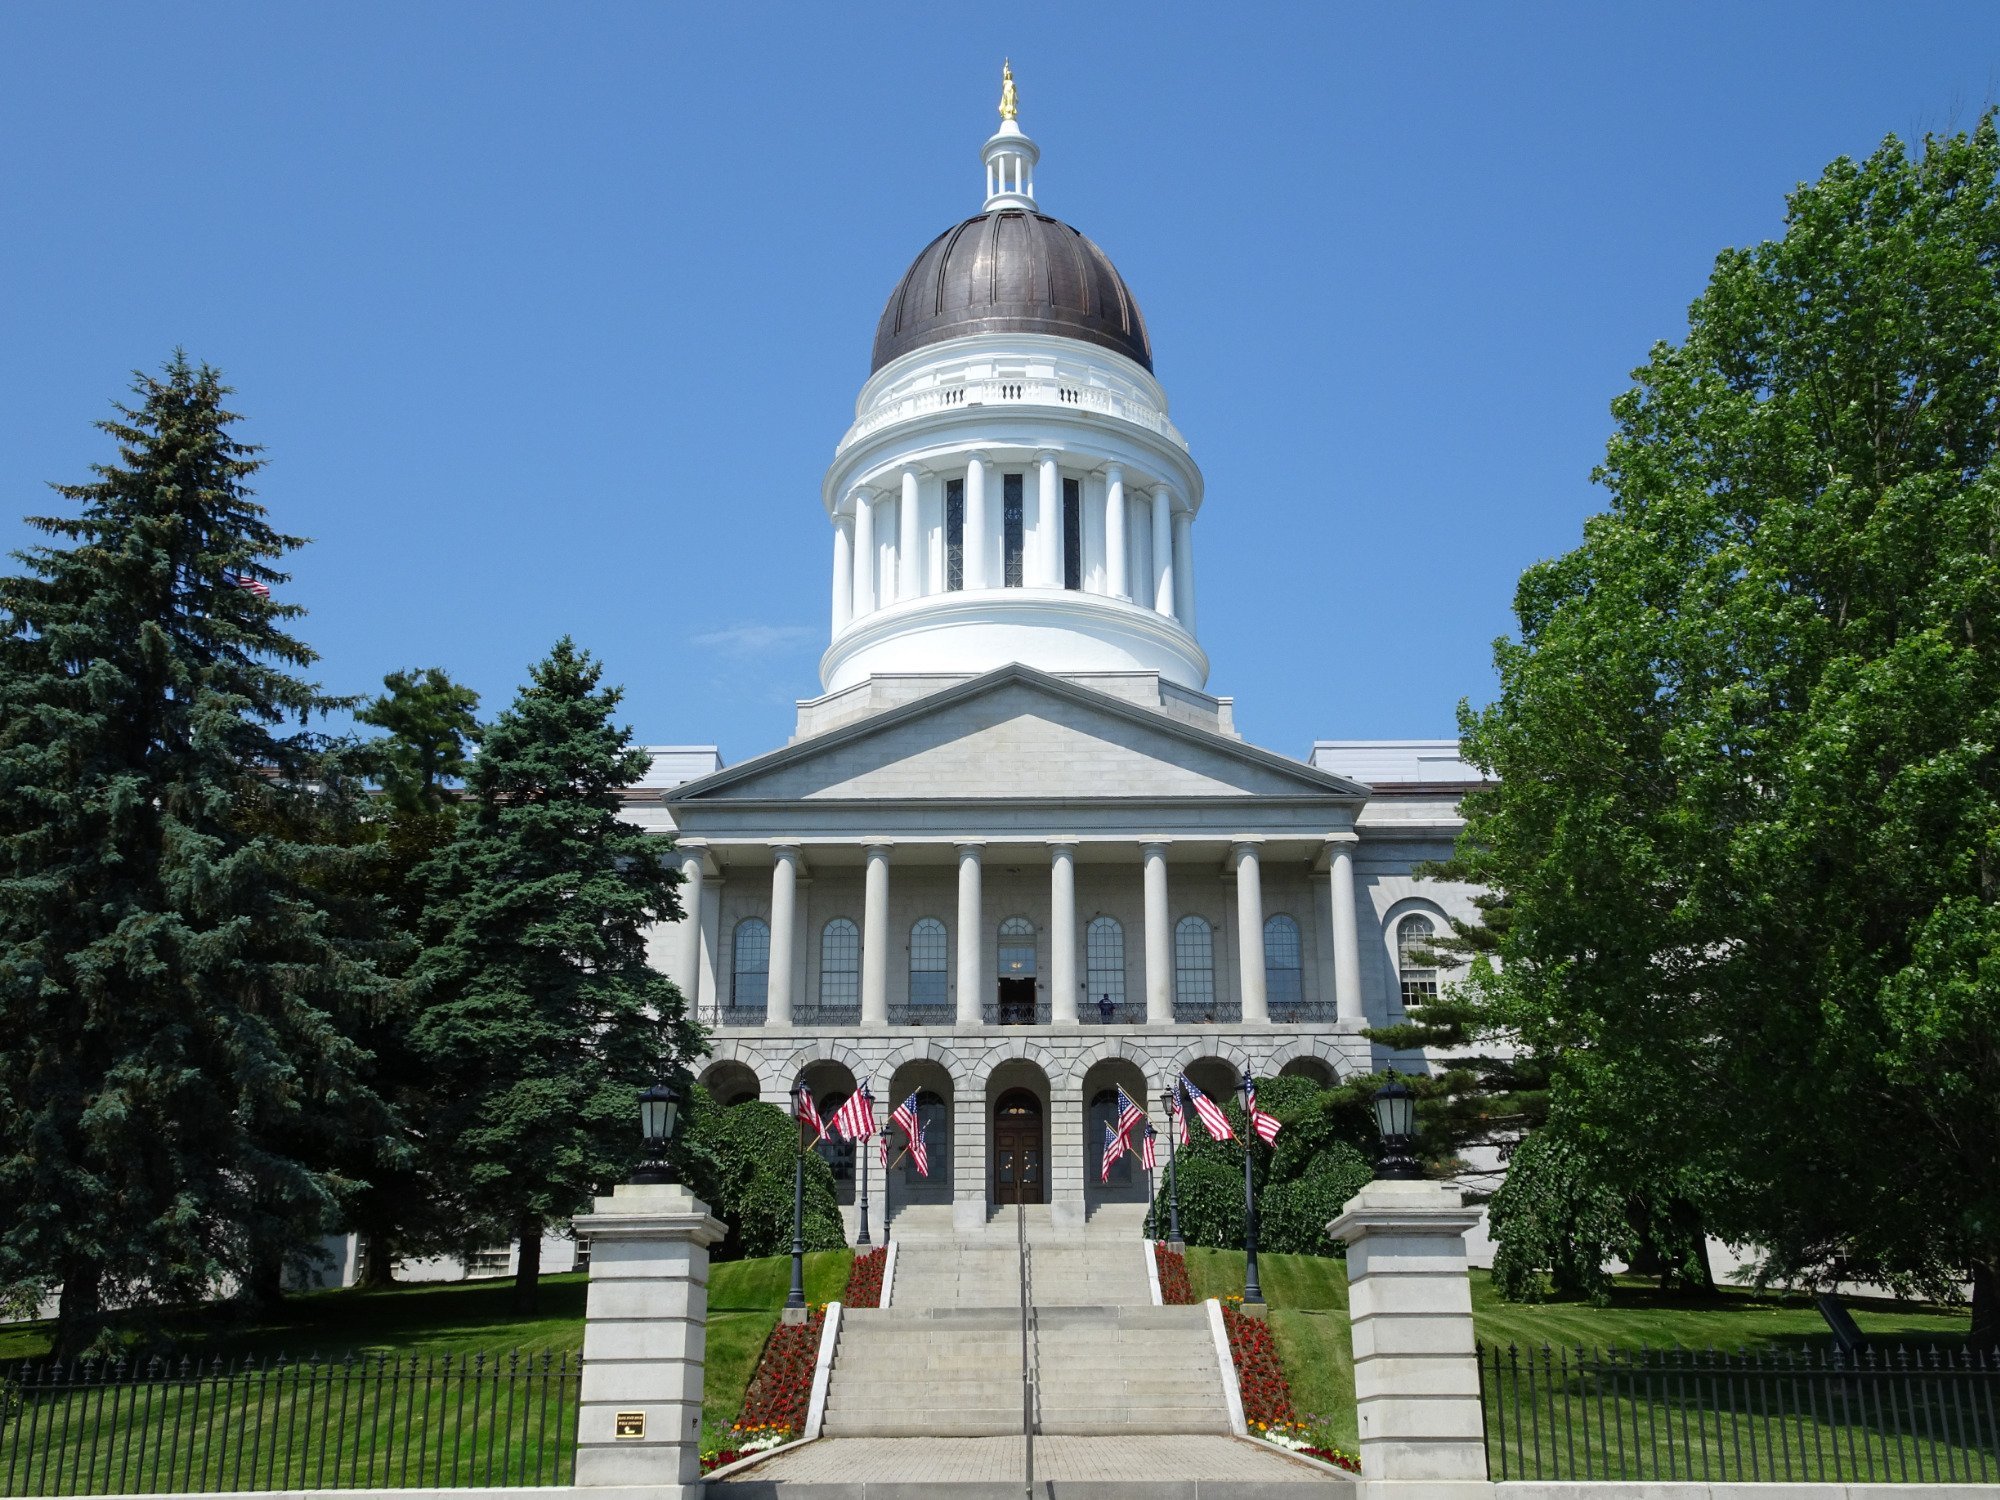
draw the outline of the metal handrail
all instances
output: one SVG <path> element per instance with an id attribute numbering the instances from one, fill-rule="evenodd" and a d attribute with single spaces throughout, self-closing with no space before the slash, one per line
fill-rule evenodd
<path id="1" fill-rule="evenodd" d="M 1018 1197 L 1016 1203 L 1017 1237 L 1017 1251 L 1019 1258 L 1023 1403 L 1024 1472 L 1024 1495 L 1030 1500 L 1034 1498 L 1034 1375 L 1030 1352 L 1029 1321 L 1030 1317 L 1029 1266 L 1025 1233 L 1025 1211 Z"/>

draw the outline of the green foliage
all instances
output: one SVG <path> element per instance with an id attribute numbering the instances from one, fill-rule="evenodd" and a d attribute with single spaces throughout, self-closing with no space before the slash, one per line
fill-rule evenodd
<path id="1" fill-rule="evenodd" d="M 1328 1237 L 1326 1226 L 1339 1215 L 1344 1205 L 1373 1178 L 1373 1165 L 1350 1145 L 1336 1141 L 1314 1158 L 1297 1178 L 1270 1181 L 1259 1197 L 1259 1248 L 1273 1252 L 1335 1256 L 1344 1254 L 1344 1246 Z"/>
<path id="2" fill-rule="evenodd" d="M 1544 1130 L 1533 1135 L 1513 1153 L 1506 1178 L 1489 1205 L 1489 1228 L 1497 1243 L 1492 1275 L 1495 1287 L 1509 1301 L 1542 1301 L 1550 1296 L 1583 1297 L 1600 1306 L 1608 1302 L 1611 1279 L 1605 1268 L 1610 1259 L 1629 1257 L 1637 1247 L 1626 1213 L 1624 1197 L 1562 1133 Z"/>
<path id="3" fill-rule="evenodd" d="M 430 990 L 412 1040 L 436 1071 L 439 1147 L 449 1154 L 473 1211 L 508 1227 L 523 1244 L 517 1287 L 525 1303 L 533 1300 L 540 1230 L 571 1215 L 598 1189 L 625 1176 L 637 1150 L 634 1095 L 662 1079 L 689 1090 L 687 1063 L 703 1046 L 676 987 L 647 964 L 643 932 L 653 924 L 678 918 L 677 873 L 665 866 L 658 840 L 619 819 L 618 792 L 645 772 L 648 758 L 611 719 L 621 694 L 600 686 L 601 666 L 564 638 L 484 736 L 454 838 L 421 872 L 430 894 L 423 924 L 427 944 L 415 974 Z"/>
<path id="4" fill-rule="evenodd" d="M 389 672 L 384 679 L 385 692 L 356 710 L 356 720 L 387 731 L 384 737 L 370 744 L 370 763 L 390 807 L 402 813 L 439 813 L 451 806 L 450 787 L 465 776 L 472 747 L 478 737 L 477 692 L 451 680 L 440 668 Z"/>
<path id="5" fill-rule="evenodd" d="M 388 1147 L 388 1122 L 348 1034 L 351 1017 L 390 999 L 372 960 L 367 918 L 348 898 L 359 855 L 328 831 L 354 819 L 354 782 L 305 723 L 336 704 L 296 674 L 316 658 L 286 627 L 303 609 L 237 586 L 239 578 L 284 585 L 273 564 L 303 543 L 272 528 L 246 485 L 262 463 L 231 435 L 220 375 L 177 354 L 159 378 L 136 377 L 138 405 L 101 424 L 120 450 L 91 483 L 55 487 L 79 514 L 29 522 L 58 542 L 19 554 L 27 573 L 0 581 L 0 1138 L 0 1286 L 15 1294 L 62 1285 L 60 1350 L 87 1345 L 106 1307 L 199 1295 L 227 1276 L 256 1287 L 273 1283 L 285 1249 L 333 1222 L 351 1184 L 328 1164 L 341 1147 L 364 1141 Z"/>
<path id="6" fill-rule="evenodd" d="M 798 1152 L 798 1129 L 788 1113 L 771 1103 L 751 1099 L 726 1108 L 718 1107 L 705 1089 L 695 1088 L 678 1147 L 685 1176 L 692 1189 L 728 1227 L 728 1237 L 713 1253 L 718 1260 L 789 1254 L 793 1229 L 794 1165 Z M 806 1250 L 836 1250 L 847 1244 L 831 1170 L 818 1151 L 805 1151 L 803 1237 Z"/>
<path id="7" fill-rule="evenodd" d="M 1843 159 L 1791 196 L 1783 238 L 1720 256 L 1680 344 L 1660 344 L 1613 407 L 1616 428 L 1598 477 L 1613 497 L 1574 552 L 1527 571 L 1516 597 L 1519 637 L 1498 643 L 1499 701 L 1461 717 L 1465 751 L 1495 782 L 1467 797 L 1463 861 L 1510 902 L 1494 999 L 1532 1051 L 1560 1057 L 1551 1097 L 1594 1175 L 1623 1196 L 1658 1182 L 1719 1234 L 1768 1246 L 1772 1269 L 1802 1276 L 1875 1276 L 1944 1293 L 1971 1268 L 1981 1337 L 2000 1337 L 2000 935 L 2000 297 L 2000 140 L 1991 114 L 1971 133 L 1927 140 L 1914 156 L 1893 138 L 1862 163 Z"/>

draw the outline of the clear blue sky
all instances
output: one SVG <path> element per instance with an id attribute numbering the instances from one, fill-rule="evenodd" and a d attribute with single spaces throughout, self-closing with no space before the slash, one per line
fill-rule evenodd
<path id="1" fill-rule="evenodd" d="M 1014 58 L 1044 206 L 1105 246 L 1146 309 L 1160 373 L 1208 481 L 1197 546 L 1202 641 L 1250 739 L 1298 755 L 1317 737 L 1446 736 L 1461 696 L 1484 701 L 1519 570 L 1571 546 L 1602 496 L 1587 479 L 1608 431 L 1607 406 L 1654 340 L 1675 337 L 1718 249 L 1776 233 L 1786 192 L 1839 155 L 1971 122 L 2000 86 L 2000 8 L 1990 4 L 1217 6 L 13 4 L 0 14 L 0 523 L 58 504 L 42 482 L 80 479 L 108 445 L 91 427 L 137 367 L 156 368 L 177 343 L 223 369 L 271 462 L 259 489 L 280 527 L 312 537 L 290 585 L 331 690 L 368 691 L 393 667 L 441 664 L 498 706 L 563 631 L 605 658 L 643 740 L 718 743 L 733 761 L 782 743 L 826 640 L 829 547 L 817 486 L 860 386 L 881 301 L 927 239 L 980 206 L 979 144 L 991 128 L 1001 55 Z"/>

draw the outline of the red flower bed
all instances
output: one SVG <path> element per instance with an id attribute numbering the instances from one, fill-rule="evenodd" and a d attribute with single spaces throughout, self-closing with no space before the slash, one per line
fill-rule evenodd
<path id="1" fill-rule="evenodd" d="M 1169 1249 L 1166 1242 L 1155 1242 L 1155 1256 L 1162 1300 L 1164 1305 L 1192 1305 L 1194 1301 L 1184 1256 Z"/>
<path id="2" fill-rule="evenodd" d="M 887 1247 L 881 1247 L 857 1254 L 853 1260 L 849 1279 L 841 1301 L 846 1307 L 875 1308 L 880 1307 L 887 1257 Z"/>
<path id="3" fill-rule="evenodd" d="M 794 1437 L 802 1430 L 808 1411 L 824 1316 L 823 1309 L 813 1308 L 804 1324 L 788 1325 L 780 1321 L 767 1341 L 732 1433 L 738 1436 L 753 1428 L 764 1432 L 777 1427 Z"/>
<path id="4" fill-rule="evenodd" d="M 1222 1310 L 1247 1425 L 1252 1436 L 1270 1436 L 1276 1429 L 1293 1439 L 1282 1445 L 1343 1469 L 1359 1472 L 1359 1463 L 1353 1456 L 1332 1448 L 1307 1445 L 1301 1441 L 1309 1429 L 1293 1405 L 1288 1381 L 1278 1359 L 1267 1322 L 1244 1314 L 1226 1300 Z"/>

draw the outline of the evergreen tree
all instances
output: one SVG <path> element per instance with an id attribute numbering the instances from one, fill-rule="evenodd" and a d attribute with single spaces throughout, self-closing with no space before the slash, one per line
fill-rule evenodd
<path id="1" fill-rule="evenodd" d="M 645 927 L 678 918 L 677 871 L 666 868 L 662 841 L 619 819 L 618 793 L 647 770 L 648 759 L 610 719 L 622 694 L 599 686 L 602 667 L 565 637 L 513 703 L 484 733 L 454 840 L 423 868 L 431 897 L 424 921 L 427 946 L 415 972 L 429 994 L 414 1031 L 415 1045 L 434 1067 L 441 1099 L 439 1138 L 474 1212 L 505 1226 L 520 1242 L 515 1301 L 525 1310 L 535 1305 L 541 1235 L 630 1168 L 637 1154 L 636 1091 L 669 1080 L 687 1097 L 689 1060 L 703 1045 L 674 984 L 647 965 Z"/>
<path id="2" fill-rule="evenodd" d="M 245 484 L 262 462 L 231 435 L 220 376 L 177 353 L 160 378 L 136 377 L 138 405 L 101 424 L 120 450 L 89 484 L 55 486 L 81 513 L 30 523 L 59 542 L 18 554 L 27 573 L 0 582 L 0 1067 L 0 1286 L 60 1290 L 57 1349 L 70 1355 L 89 1341 L 109 1306 L 211 1294 L 220 1280 L 265 1281 L 279 1249 L 332 1224 L 347 1183 L 325 1167 L 333 1135 L 386 1136 L 387 1116 L 358 1075 L 365 1058 L 344 1033 L 343 1018 L 381 997 L 385 984 L 328 891 L 351 854 L 323 837 L 346 783 L 305 724 L 332 702 L 296 675 L 315 655 L 284 628 L 304 610 L 259 592 L 287 580 L 272 564 L 303 543 L 272 528 Z"/>

